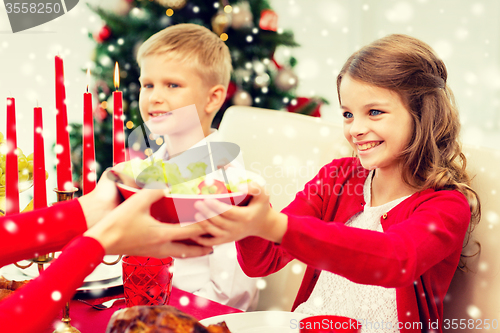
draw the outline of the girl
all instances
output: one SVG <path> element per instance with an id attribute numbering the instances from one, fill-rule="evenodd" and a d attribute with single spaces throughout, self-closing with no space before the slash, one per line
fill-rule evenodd
<path id="1" fill-rule="evenodd" d="M 323 167 L 289 206 L 279 213 L 269 208 L 269 197 L 256 185 L 249 185 L 249 192 L 255 196 L 248 207 L 236 207 L 204 221 L 202 225 L 214 238 L 197 238 L 200 244 L 209 245 L 236 240 L 240 265 L 248 276 L 265 276 L 279 270 L 295 257 L 304 262 L 308 267 L 293 307 L 296 311 L 316 315 L 323 314 L 340 315 L 358 319 L 363 326 L 362 331 L 395 332 L 422 332 L 441 324 L 443 316 L 443 300 L 458 264 L 465 235 L 479 220 L 480 213 L 479 198 L 469 186 L 469 178 L 465 170 L 466 161 L 458 141 L 460 125 L 451 90 L 446 86 L 447 72 L 444 64 L 425 43 L 406 35 L 389 35 L 363 48 L 348 59 L 337 78 L 337 89 L 344 120 L 344 135 L 359 156 L 335 160 Z M 207 200 L 196 205 L 202 217 L 226 209 L 221 202 Z"/>

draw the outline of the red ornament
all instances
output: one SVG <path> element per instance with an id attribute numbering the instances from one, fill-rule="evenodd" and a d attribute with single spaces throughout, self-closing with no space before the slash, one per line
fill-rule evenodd
<path id="1" fill-rule="evenodd" d="M 99 32 L 93 34 L 94 39 L 99 43 L 101 43 L 107 40 L 111 35 L 111 30 L 108 25 L 104 25 Z"/>
<path id="2" fill-rule="evenodd" d="M 97 122 L 101 123 L 107 118 L 108 114 L 108 113 L 105 109 L 100 106 L 95 110 L 94 115 L 94 117 L 99 121 Z"/>
<path id="3" fill-rule="evenodd" d="M 308 115 L 315 117 L 321 117 L 320 108 L 322 103 L 320 99 L 314 98 L 299 97 L 295 99 L 298 101 L 295 105 L 289 104 L 287 107 L 288 112 L 303 114 Z"/>
<path id="4" fill-rule="evenodd" d="M 282 68 L 283 66 L 278 63 L 275 59 L 274 57 L 274 53 L 273 53 L 271 61 L 272 61 L 278 70 Z"/>
<path id="5" fill-rule="evenodd" d="M 276 32 L 278 28 L 278 15 L 273 11 L 268 9 L 261 12 L 261 16 L 259 22 L 259 27 L 263 30 L 274 31 Z"/>
<path id="6" fill-rule="evenodd" d="M 142 149 L 136 150 L 128 148 L 126 148 L 126 156 L 128 156 L 128 160 L 131 160 L 137 158 L 142 159 L 140 160 L 147 158 L 146 154 L 144 153 Z"/>
<path id="7" fill-rule="evenodd" d="M 237 89 L 237 88 L 236 84 L 232 81 L 230 81 L 228 87 L 226 96 L 225 101 L 227 101 L 231 99 L 234 95 Z"/>

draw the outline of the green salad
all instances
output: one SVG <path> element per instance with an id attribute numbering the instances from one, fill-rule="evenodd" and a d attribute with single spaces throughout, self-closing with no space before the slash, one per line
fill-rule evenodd
<path id="1" fill-rule="evenodd" d="M 182 174 L 177 164 L 159 159 L 149 160 L 134 159 L 124 163 L 124 168 L 122 172 L 135 179 L 137 183 L 144 187 L 148 184 L 160 182 L 166 184 L 172 194 L 187 194 L 191 195 L 202 194 L 218 194 L 236 192 L 239 185 L 243 183 L 249 183 L 251 179 L 240 177 L 231 177 L 227 184 L 212 177 L 207 177 L 206 171 L 207 169 L 207 164 L 203 162 L 193 162 L 186 167 L 187 171 Z"/>

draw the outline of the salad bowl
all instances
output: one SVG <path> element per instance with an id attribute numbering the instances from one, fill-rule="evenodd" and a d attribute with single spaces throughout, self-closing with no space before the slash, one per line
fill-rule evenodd
<path id="1" fill-rule="evenodd" d="M 239 192 L 234 193 L 189 195 L 177 194 L 167 194 L 151 206 L 151 215 L 157 220 L 168 223 L 175 223 L 188 224 L 198 222 L 195 218 L 195 215 L 197 211 L 194 206 L 195 202 L 209 198 L 218 200 L 229 205 L 238 206 L 246 206 L 252 197 L 247 193 Z M 124 184 L 118 183 L 117 185 L 120 192 L 125 199 L 127 199 L 141 189 L 131 187 Z"/>
<path id="2" fill-rule="evenodd" d="M 215 199 L 228 205 L 235 206 L 247 206 L 251 199 L 251 195 L 243 191 L 232 191 L 227 188 L 235 189 L 238 184 L 247 184 L 248 182 L 255 181 L 263 187 L 265 183 L 264 179 L 259 175 L 243 169 L 232 168 L 228 168 L 225 172 L 224 178 L 220 180 L 203 180 L 198 182 L 199 194 L 182 194 L 168 193 L 168 189 L 165 195 L 151 206 L 151 215 L 158 220 L 167 223 L 174 223 L 189 224 L 199 222 L 195 217 L 197 210 L 194 206 L 197 201 L 208 199 Z M 147 188 L 143 189 L 129 177 L 120 174 L 121 181 L 117 181 L 117 186 L 121 194 L 125 200 L 141 190 L 147 190 Z M 223 186 L 230 181 L 231 186 Z M 221 191 L 221 183 L 224 188 Z M 166 185 L 162 187 L 168 188 Z"/>

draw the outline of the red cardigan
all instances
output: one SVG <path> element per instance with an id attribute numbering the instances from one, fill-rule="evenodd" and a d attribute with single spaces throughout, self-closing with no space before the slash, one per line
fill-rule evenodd
<path id="1" fill-rule="evenodd" d="M 74 200 L 69 202 L 60 203 L 50 208 L 42 209 L 27 213 L 6 216 L 0 219 L 0 267 L 17 261 L 60 250 L 66 245 L 61 255 L 38 277 L 7 298 L 0 302 L 0 327 L 2 332 L 30 333 L 40 331 L 51 324 L 63 307 L 65 303 L 69 301 L 77 289 L 82 285 L 85 278 L 103 260 L 104 250 L 99 242 L 92 238 L 80 236 L 72 240 L 76 236 L 81 235 L 87 228 L 83 212 L 78 201 Z"/>
<path id="2" fill-rule="evenodd" d="M 380 219 L 384 232 L 379 232 L 349 227 L 344 225 L 353 215 L 361 211 L 364 205 L 363 186 L 369 171 L 363 168 L 355 157 L 335 160 L 323 168 L 282 212 L 288 216 L 288 228 L 280 245 L 255 237 L 249 237 L 237 242 L 238 260 L 245 273 L 252 277 L 266 276 L 279 270 L 295 258 L 307 264 L 307 269 L 294 304 L 293 309 L 308 299 L 317 281 L 321 270 L 326 270 L 343 276 L 354 282 L 396 288 L 398 316 L 402 332 L 416 332 L 427 331 L 430 322 L 443 319 L 443 300 L 458 264 L 463 242 L 470 219 L 470 209 L 464 195 L 457 191 L 435 191 L 430 189 L 415 193 L 388 212 Z"/>

